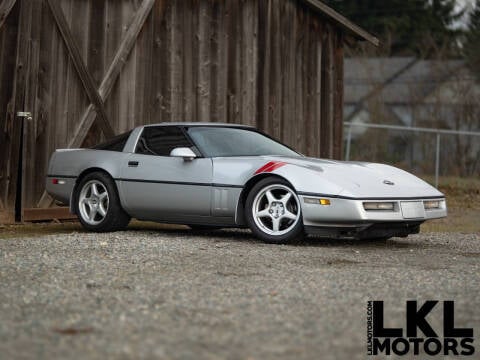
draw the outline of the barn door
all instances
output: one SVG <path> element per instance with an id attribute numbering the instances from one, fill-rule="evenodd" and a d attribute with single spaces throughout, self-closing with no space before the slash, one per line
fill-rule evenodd
<path id="1" fill-rule="evenodd" d="M 55 205 L 52 198 L 45 192 L 45 177 L 47 173 L 48 159 L 56 148 L 82 147 L 94 137 L 93 142 L 115 135 L 105 103 L 121 72 L 142 28 L 154 5 L 161 9 L 164 2 L 152 0 L 133 1 L 127 0 L 111 2 L 84 0 L 21 0 L 20 23 L 29 23 L 24 32 L 29 35 L 19 48 L 25 46 L 25 85 L 23 101 L 18 101 L 23 107 L 17 106 L 17 111 L 29 112 L 23 123 L 21 181 L 21 221 L 28 221 L 71 217 L 67 208 Z M 122 21 L 117 20 L 123 15 Z"/>

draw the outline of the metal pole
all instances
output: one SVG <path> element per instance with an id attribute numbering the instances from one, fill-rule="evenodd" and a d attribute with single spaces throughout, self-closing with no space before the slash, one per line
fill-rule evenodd
<path id="1" fill-rule="evenodd" d="M 345 159 L 347 161 L 349 161 L 350 155 L 351 140 L 352 130 L 352 126 L 350 123 L 347 137 L 346 156 Z"/>
<path id="2" fill-rule="evenodd" d="M 439 170 L 440 152 L 440 137 L 441 137 L 440 133 L 437 133 L 436 138 L 436 152 L 435 171 L 435 187 L 438 188 L 439 178 Z"/>

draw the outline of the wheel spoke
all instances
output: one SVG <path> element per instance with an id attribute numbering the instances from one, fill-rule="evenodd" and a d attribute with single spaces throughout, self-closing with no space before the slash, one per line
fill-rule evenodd
<path id="1" fill-rule="evenodd" d="M 101 202 L 98 208 L 98 212 L 102 217 L 103 219 L 106 215 L 106 213 L 107 213 L 105 208 L 103 204 Z"/>
<path id="2" fill-rule="evenodd" d="M 287 203 L 290 199 L 292 195 L 290 192 L 287 192 L 281 199 L 280 201 L 284 204 L 285 207 Z"/>
<path id="3" fill-rule="evenodd" d="M 296 220 L 297 216 L 297 215 L 294 214 L 288 210 L 285 210 L 285 212 L 282 217 L 282 218 L 286 218 L 292 220 Z"/>
<path id="4" fill-rule="evenodd" d="M 94 196 L 99 196 L 99 194 L 98 190 L 97 185 L 96 183 L 92 183 L 91 188 L 91 194 L 96 195 Z"/>
<path id="5" fill-rule="evenodd" d="M 280 227 L 280 220 L 282 219 L 278 218 L 272 218 L 272 221 L 273 231 L 279 231 Z"/>
<path id="6" fill-rule="evenodd" d="M 97 209 L 96 208 L 92 206 L 90 209 L 90 213 L 88 214 L 89 218 L 90 221 L 94 221 L 95 218 L 97 213 Z"/>
<path id="7" fill-rule="evenodd" d="M 259 211 L 256 213 L 256 217 L 260 218 L 265 217 L 269 217 L 271 216 L 268 209 L 263 209 L 265 210 Z"/>
<path id="8" fill-rule="evenodd" d="M 273 194 L 269 189 L 265 194 L 267 198 L 269 206 L 272 202 L 276 201 L 276 199 Z"/>
<path id="9" fill-rule="evenodd" d="M 107 191 L 104 192 L 99 195 L 99 197 L 100 201 L 101 201 L 108 197 L 108 195 Z"/>

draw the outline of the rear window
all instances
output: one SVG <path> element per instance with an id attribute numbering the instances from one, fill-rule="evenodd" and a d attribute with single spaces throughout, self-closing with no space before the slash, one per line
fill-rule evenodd
<path id="1" fill-rule="evenodd" d="M 93 147 L 92 148 L 92 149 L 113 151 L 122 152 L 129 137 L 130 137 L 131 131 L 124 133 L 109 139 L 106 141 Z"/>

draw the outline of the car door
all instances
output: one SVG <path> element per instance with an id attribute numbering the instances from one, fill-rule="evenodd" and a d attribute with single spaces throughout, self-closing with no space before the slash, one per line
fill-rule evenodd
<path id="1" fill-rule="evenodd" d="M 210 216 L 211 200 L 212 166 L 212 159 L 199 156 L 192 160 L 170 156 L 172 149 L 180 147 L 190 147 L 197 155 L 201 155 L 179 126 L 146 126 L 143 130 L 136 145 L 135 152 L 130 154 L 122 168 L 122 175 L 119 186 L 125 209 L 134 217 L 147 220 L 169 220 L 178 221 L 201 216 Z"/>

